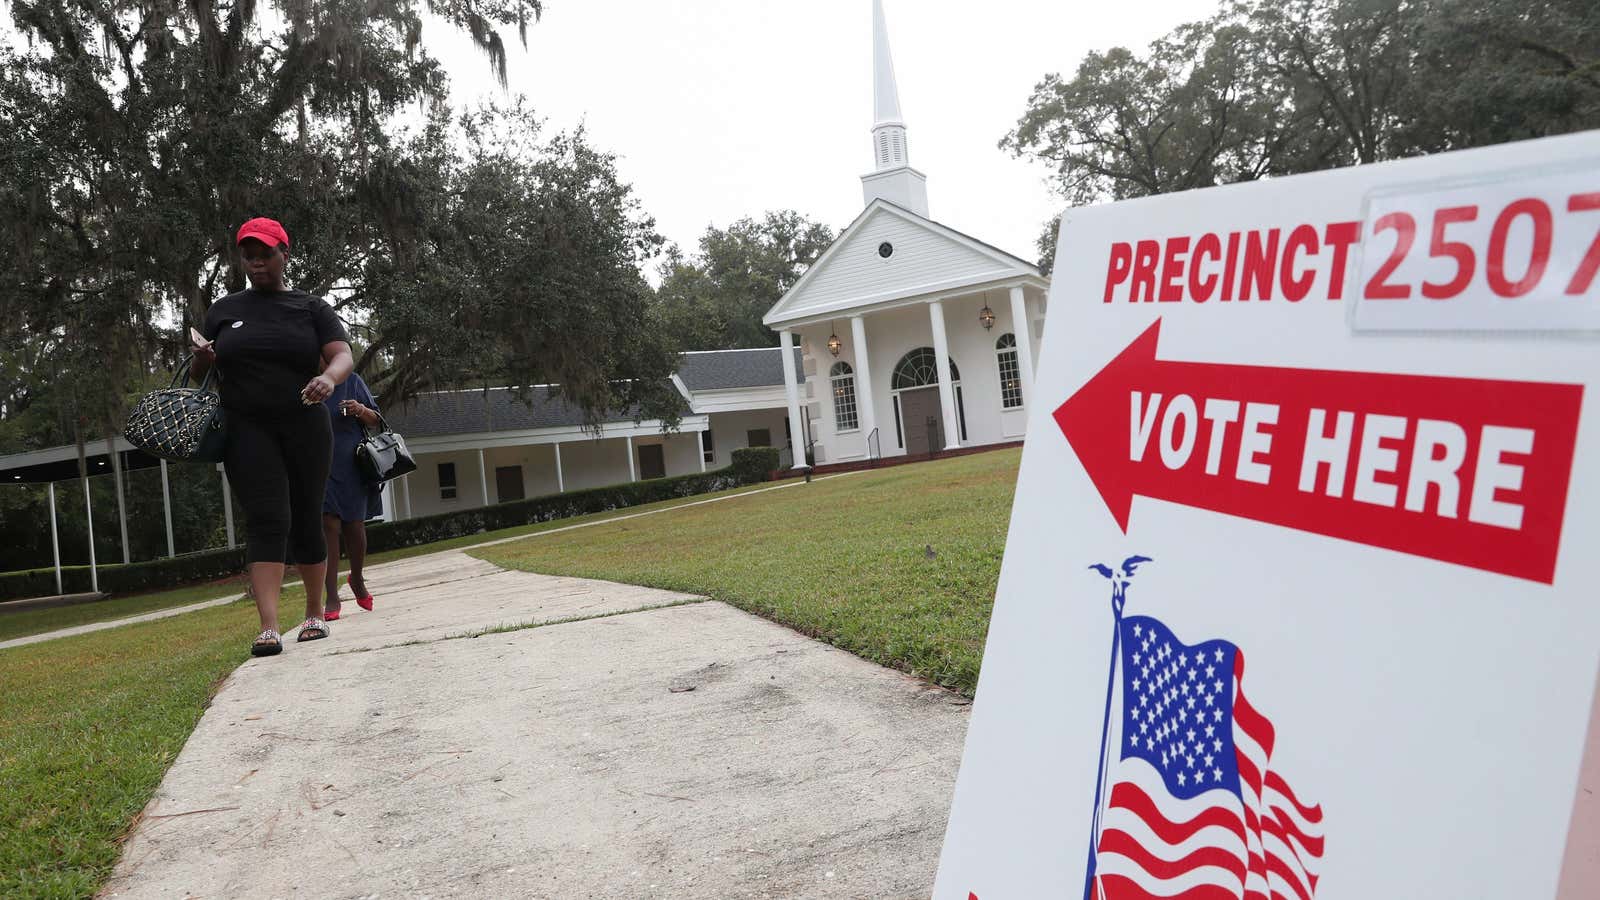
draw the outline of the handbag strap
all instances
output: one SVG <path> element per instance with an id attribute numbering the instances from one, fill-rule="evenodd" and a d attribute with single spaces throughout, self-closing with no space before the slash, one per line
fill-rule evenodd
<path id="1" fill-rule="evenodd" d="M 192 353 L 186 356 L 175 372 L 169 386 L 170 390 L 188 386 L 191 375 L 191 368 L 195 355 Z M 211 390 L 212 382 L 217 373 L 218 367 L 214 362 L 208 369 L 205 375 L 196 387 L 202 392 Z"/>
<path id="2" fill-rule="evenodd" d="M 391 431 L 384 417 L 381 413 L 377 413 L 379 422 L 379 426 L 376 432 L 371 429 L 363 422 L 358 419 L 363 435 L 363 440 L 369 440 L 378 434 L 386 433 Z"/>

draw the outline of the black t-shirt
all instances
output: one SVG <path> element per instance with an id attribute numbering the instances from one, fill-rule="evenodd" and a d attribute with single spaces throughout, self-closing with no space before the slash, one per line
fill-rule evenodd
<path id="1" fill-rule="evenodd" d="M 226 296 L 209 308 L 201 333 L 214 342 L 221 374 L 221 397 L 226 408 L 252 414 L 280 414 L 294 411 L 302 407 L 300 391 L 321 369 L 321 346 L 332 341 L 350 341 L 347 332 L 327 302 L 299 290 L 265 291 L 252 288 Z"/>

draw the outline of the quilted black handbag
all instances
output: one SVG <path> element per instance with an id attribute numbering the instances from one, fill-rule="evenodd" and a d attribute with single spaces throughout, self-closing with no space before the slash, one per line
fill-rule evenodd
<path id="1" fill-rule="evenodd" d="M 224 455 L 227 433 L 226 418 L 219 395 L 211 388 L 217 370 L 215 364 L 196 388 L 188 386 L 190 365 L 187 358 L 174 376 L 169 388 L 148 393 L 130 413 L 123 434 L 131 444 L 159 458 L 177 461 L 221 462 Z"/>
<path id="2" fill-rule="evenodd" d="M 401 435 L 392 431 L 380 414 L 379 419 L 380 430 L 375 432 L 363 426 L 363 439 L 355 448 L 356 466 L 366 481 L 381 483 L 416 470 L 417 466 Z"/>

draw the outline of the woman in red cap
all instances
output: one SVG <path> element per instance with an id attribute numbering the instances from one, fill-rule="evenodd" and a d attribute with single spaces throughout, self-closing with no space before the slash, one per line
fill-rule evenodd
<path id="1" fill-rule="evenodd" d="M 228 414 L 229 438 L 223 465 L 246 513 L 249 578 L 263 629 L 252 645 L 253 656 L 274 655 L 283 649 L 276 612 L 287 558 L 297 564 L 306 593 L 306 620 L 300 625 L 299 641 L 327 638 L 329 631 L 322 617 L 322 594 L 327 554 L 321 519 L 322 502 L 332 454 L 332 431 L 324 401 L 351 372 L 354 365 L 347 333 L 332 309 L 323 299 L 286 287 L 284 276 L 290 238 L 278 221 L 254 217 L 240 228 L 236 238 L 251 287 L 223 298 L 210 307 L 195 346 L 194 375 L 200 376 L 214 364 L 220 367 L 222 403 Z"/>

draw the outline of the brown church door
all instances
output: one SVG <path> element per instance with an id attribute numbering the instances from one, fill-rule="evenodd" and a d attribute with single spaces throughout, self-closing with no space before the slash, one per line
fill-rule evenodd
<path id="1" fill-rule="evenodd" d="M 925 455 L 942 448 L 940 421 L 942 414 L 938 387 L 934 386 L 902 391 L 899 395 L 901 421 L 905 442 L 906 453 L 910 456 Z"/>

